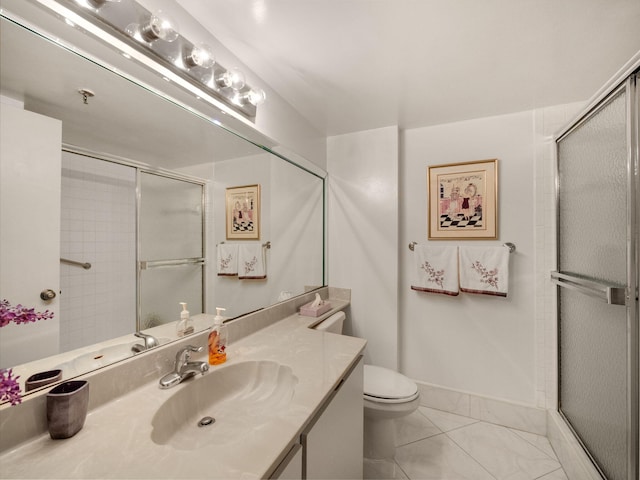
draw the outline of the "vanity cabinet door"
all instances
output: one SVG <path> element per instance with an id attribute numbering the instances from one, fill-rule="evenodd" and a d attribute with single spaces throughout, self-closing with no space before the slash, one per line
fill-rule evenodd
<path id="1" fill-rule="evenodd" d="M 303 461 L 303 452 L 301 444 L 297 443 L 291 449 L 287 455 L 270 478 L 274 480 L 298 480 L 302 479 Z"/>
<path id="2" fill-rule="evenodd" d="M 325 409 L 306 433 L 302 434 L 302 438 L 306 459 L 306 479 L 363 479 L 363 362 L 361 357 L 355 367 L 339 387 Z"/>

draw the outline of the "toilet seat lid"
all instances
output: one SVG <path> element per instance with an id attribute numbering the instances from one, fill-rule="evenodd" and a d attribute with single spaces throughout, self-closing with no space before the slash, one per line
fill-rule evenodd
<path id="1" fill-rule="evenodd" d="M 384 399 L 407 399 L 416 395 L 418 390 L 417 385 L 407 377 L 395 371 L 382 367 L 370 365 L 364 365 L 364 393 L 366 396 Z"/>

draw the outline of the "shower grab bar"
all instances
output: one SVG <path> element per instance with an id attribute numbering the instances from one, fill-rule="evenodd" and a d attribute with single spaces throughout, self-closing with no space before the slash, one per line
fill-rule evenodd
<path id="1" fill-rule="evenodd" d="M 206 259 L 201 257 L 199 258 L 191 258 L 171 260 L 142 261 L 139 262 L 140 268 L 142 270 L 153 268 L 162 267 L 174 266 L 187 265 L 206 265 Z"/>
<path id="2" fill-rule="evenodd" d="M 596 298 L 612 305 L 626 305 L 626 288 L 610 283 L 601 282 L 554 271 L 551 274 L 551 281 L 558 286 L 577 291 L 589 296 Z"/>
<path id="3" fill-rule="evenodd" d="M 64 258 L 60 258 L 60 262 L 66 264 L 75 266 L 79 266 L 87 270 L 91 268 L 91 263 L 87 262 L 81 262 L 68 259 Z"/>

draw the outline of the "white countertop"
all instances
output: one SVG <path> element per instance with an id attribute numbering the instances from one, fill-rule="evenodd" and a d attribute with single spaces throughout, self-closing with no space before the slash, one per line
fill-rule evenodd
<path id="1" fill-rule="evenodd" d="M 47 433 L 0 456 L 0 478 L 261 478 L 270 474 L 297 439 L 301 431 L 312 418 L 365 347 L 366 341 L 358 338 L 312 330 L 308 328 L 318 320 L 295 314 L 229 345 L 227 363 L 213 367 L 205 376 L 218 369 L 251 360 L 271 360 L 290 367 L 298 381 L 289 407 L 264 426 L 241 438 L 228 438 L 222 446 L 208 446 L 185 451 L 154 443 L 151 438 L 153 416 L 164 401 L 202 376 L 195 377 L 171 389 L 161 390 L 157 379 L 90 412 L 82 430 L 73 437 L 65 440 L 52 440 Z M 191 360 L 206 361 L 206 354 L 194 354 Z"/>

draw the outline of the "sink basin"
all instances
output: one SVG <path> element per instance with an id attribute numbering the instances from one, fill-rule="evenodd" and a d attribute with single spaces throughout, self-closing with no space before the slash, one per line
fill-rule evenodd
<path id="1" fill-rule="evenodd" d="M 191 450 L 205 446 L 226 445 L 235 441 L 243 441 L 254 431 L 277 419 L 281 413 L 285 413 L 291 401 L 298 380 L 289 367 L 272 361 L 249 361 L 216 368 L 203 375 L 190 380 L 162 404 L 152 419 L 153 430 L 151 436 L 153 442 L 160 445 L 169 445 L 179 450 Z"/>
<path id="2" fill-rule="evenodd" d="M 141 342 L 129 342 L 108 346 L 86 353 L 80 355 L 55 367 L 62 370 L 64 379 L 79 375 L 130 357 L 134 355 L 132 348 L 136 343 L 142 343 Z M 168 338 L 157 339 L 161 345 L 168 342 Z"/>
<path id="3" fill-rule="evenodd" d="M 71 360 L 57 366 L 57 368 L 62 369 L 65 378 L 81 374 L 129 357 L 133 355 L 131 348 L 135 342 L 110 346 L 80 355 Z"/>

